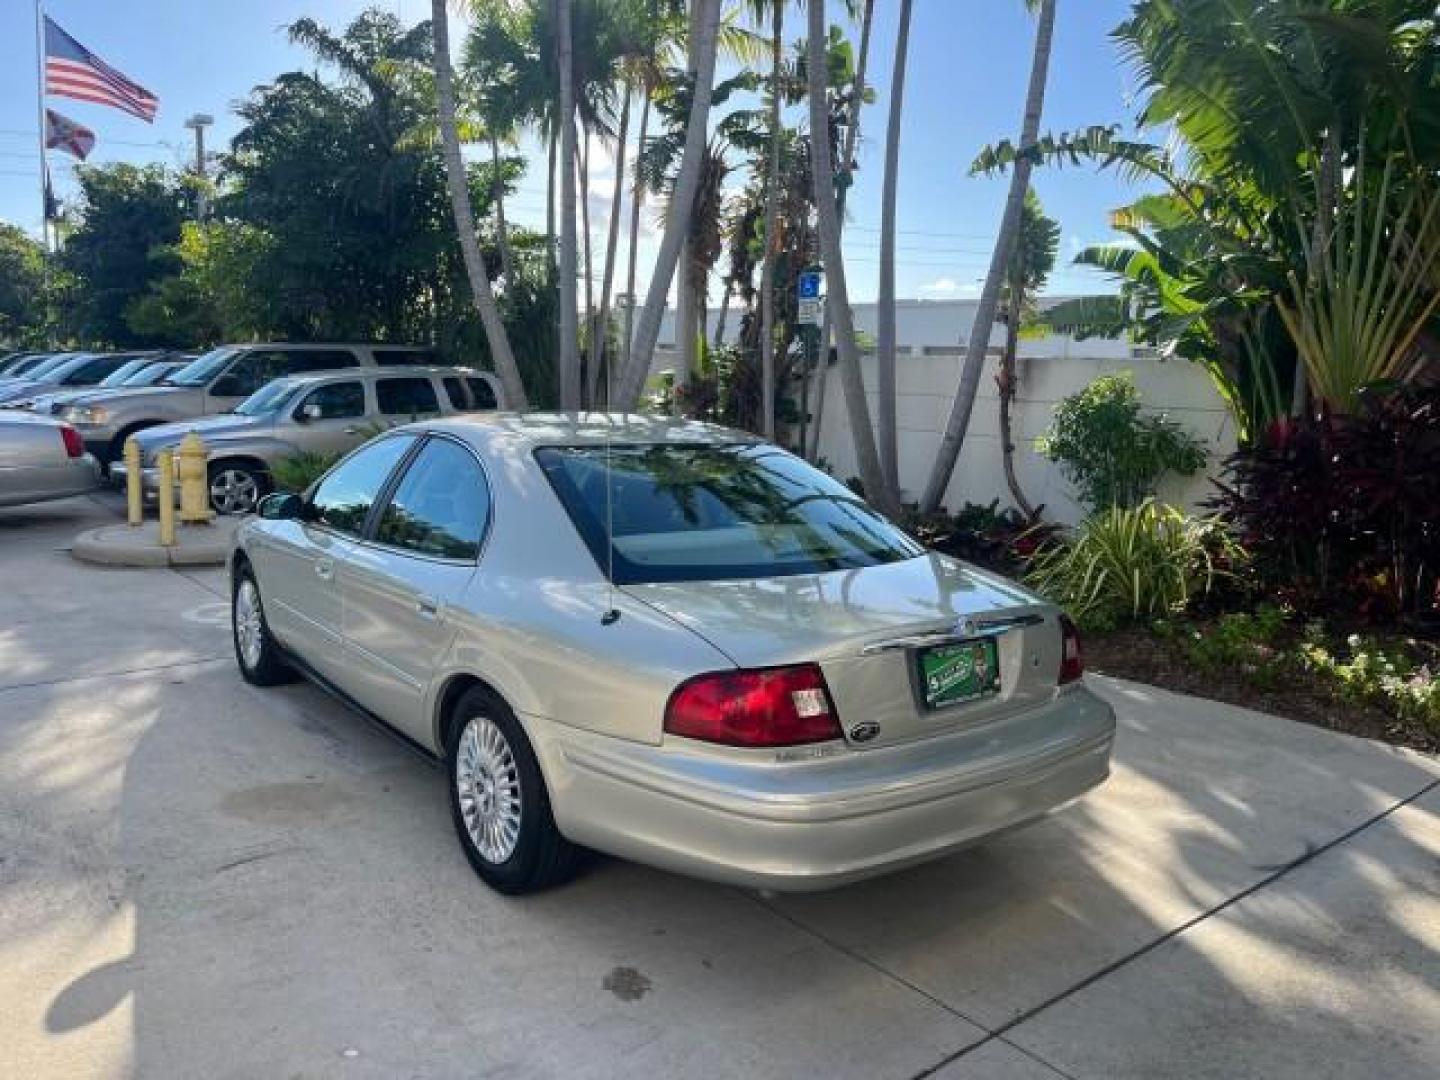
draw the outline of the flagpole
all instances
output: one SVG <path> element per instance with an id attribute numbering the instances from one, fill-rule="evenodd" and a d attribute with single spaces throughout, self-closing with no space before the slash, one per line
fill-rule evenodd
<path id="1" fill-rule="evenodd" d="M 45 86 L 45 46 L 43 0 L 36 0 L 35 8 L 36 16 L 37 117 L 40 164 L 40 192 L 42 208 L 41 224 L 42 228 L 42 306 L 45 328 L 45 342 L 47 346 L 53 345 L 53 330 L 50 305 L 50 249 L 48 164 L 44 98 Z"/>

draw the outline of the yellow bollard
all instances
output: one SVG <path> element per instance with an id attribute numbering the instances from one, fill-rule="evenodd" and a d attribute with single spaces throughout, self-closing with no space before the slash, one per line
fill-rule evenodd
<path id="1" fill-rule="evenodd" d="M 159 546 L 170 547 L 175 545 L 174 464 L 173 451 L 166 449 L 158 453 L 159 513 Z"/>
<path id="2" fill-rule="evenodd" d="M 141 471 L 141 454 L 136 440 L 132 437 L 124 441 L 123 454 L 126 470 L 127 508 L 127 521 L 131 527 L 143 524 L 143 487 Z"/>
<path id="3" fill-rule="evenodd" d="M 207 476 L 207 466 L 208 452 L 199 434 L 191 430 L 181 441 L 178 451 L 178 473 L 180 492 L 180 506 L 179 519 L 182 524 L 208 524 L 214 516 L 210 509 Z"/>

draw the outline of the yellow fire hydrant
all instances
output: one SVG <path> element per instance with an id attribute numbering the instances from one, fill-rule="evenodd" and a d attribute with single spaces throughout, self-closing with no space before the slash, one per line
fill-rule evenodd
<path id="1" fill-rule="evenodd" d="M 143 492 L 141 470 L 141 452 L 135 439 L 131 437 L 126 439 L 123 448 L 123 456 L 126 469 L 127 509 L 127 521 L 130 526 L 140 526 L 143 522 Z"/>
<path id="2" fill-rule="evenodd" d="M 180 508 L 179 517 L 182 524 L 208 524 L 215 514 L 210 510 L 207 472 L 208 452 L 198 432 L 191 431 L 181 440 L 178 451 L 178 474 L 180 490 Z"/>

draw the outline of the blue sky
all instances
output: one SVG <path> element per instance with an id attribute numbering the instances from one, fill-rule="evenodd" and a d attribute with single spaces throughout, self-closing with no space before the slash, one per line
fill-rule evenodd
<path id="1" fill-rule="evenodd" d="M 971 179 L 965 172 L 980 146 L 1013 134 L 1018 125 L 1033 39 L 1033 23 L 1020 0 L 914 0 L 901 163 L 898 295 L 938 298 L 973 295 L 986 267 L 1005 189 L 1004 179 Z M 94 129 L 99 143 L 90 160 L 189 162 L 192 144 L 182 120 L 198 110 L 216 115 L 210 143 L 218 145 L 237 128 L 229 105 L 282 70 L 309 66 L 310 60 L 286 41 L 282 26 L 307 14 L 338 29 L 368 4 L 339 0 L 50 0 L 45 10 L 81 42 L 158 95 L 162 106 L 153 126 L 109 108 L 52 98 L 49 105 Z M 1128 10 L 1125 0 L 1071 0 L 1061 3 L 1043 129 L 1058 131 L 1127 119 L 1131 82 L 1106 35 Z M 0 8 L 0 218 L 37 232 L 39 220 L 33 5 L 13 0 Z M 852 197 L 845 259 L 854 300 L 874 298 L 884 131 L 896 26 L 893 2 L 878 0 L 871 67 L 878 98 L 862 117 L 861 168 Z M 1037 172 L 1034 184 L 1049 213 L 1063 224 L 1061 266 L 1051 280 L 1051 293 L 1102 290 L 1103 278 L 1064 265 L 1081 245 L 1108 238 L 1107 212 L 1134 194 L 1114 177 L 1083 169 Z M 514 199 L 513 216 L 528 225 L 543 225 L 543 157 Z M 602 161 L 592 173 L 592 224 L 599 245 L 610 180 Z M 429 0 L 381 0 L 377 5 L 414 21 L 429 15 Z M 57 190 L 62 197 L 74 188 L 67 157 L 51 154 Z M 642 251 L 641 292 L 655 235 L 649 227 Z M 803 14 L 797 6 L 788 15 L 792 39 L 803 34 Z"/>

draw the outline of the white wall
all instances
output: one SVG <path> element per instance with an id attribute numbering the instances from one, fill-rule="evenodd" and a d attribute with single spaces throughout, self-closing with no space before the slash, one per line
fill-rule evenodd
<path id="1" fill-rule="evenodd" d="M 1076 522 L 1084 512 L 1057 466 L 1033 451 L 1033 439 L 1047 427 L 1055 405 L 1105 373 L 1132 371 L 1147 412 L 1163 413 L 1204 442 L 1211 461 L 1207 470 L 1190 479 L 1170 478 L 1160 489 L 1162 499 L 1193 508 L 1214 492 L 1208 478 L 1235 446 L 1233 421 L 1202 367 L 1187 361 L 1161 361 L 1148 349 L 1135 348 L 1125 341 L 1088 340 L 1081 343 L 1063 335 L 1020 341 L 1019 382 L 1013 413 L 1016 470 L 1021 487 L 1033 504 L 1045 504 L 1047 519 Z M 897 302 L 897 420 L 900 483 L 908 501 L 918 499 L 936 455 L 960 375 L 963 349 L 977 304 L 972 300 L 939 301 L 905 300 Z M 967 501 L 1013 505 L 1001 466 L 995 367 L 1004 328 L 995 327 L 968 434 L 944 504 L 953 510 Z M 858 475 L 837 367 L 828 370 L 820 452 L 838 478 Z M 674 365 L 673 323 L 667 312 L 653 367 L 656 372 Z M 854 309 L 857 332 L 874 339 L 875 304 L 857 304 Z M 861 358 L 872 420 L 877 406 L 874 354 Z M 727 340 L 738 331 L 739 315 L 732 309 L 727 326 Z"/>

